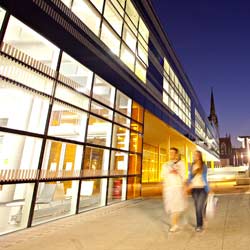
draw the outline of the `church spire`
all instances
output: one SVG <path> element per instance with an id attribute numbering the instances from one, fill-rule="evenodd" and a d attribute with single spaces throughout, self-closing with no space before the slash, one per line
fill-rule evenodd
<path id="1" fill-rule="evenodd" d="M 214 126 L 218 129 L 219 125 L 218 123 L 218 119 L 215 108 L 214 96 L 213 91 L 213 87 L 211 90 L 211 97 L 210 116 L 208 118 L 211 123 L 215 125 Z"/>

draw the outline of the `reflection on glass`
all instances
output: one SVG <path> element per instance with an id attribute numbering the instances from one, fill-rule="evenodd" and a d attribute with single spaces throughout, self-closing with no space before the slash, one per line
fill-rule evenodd
<path id="1" fill-rule="evenodd" d="M 132 118 L 137 121 L 141 123 L 143 123 L 143 116 L 144 110 L 143 112 L 143 107 L 141 106 L 137 103 L 133 101 L 132 110 Z"/>
<path id="2" fill-rule="evenodd" d="M 119 149 L 128 150 L 129 146 L 129 137 L 130 131 L 127 129 L 126 128 L 115 125 L 114 124 L 113 131 L 113 147 Z"/>
<path id="3" fill-rule="evenodd" d="M 108 47 L 114 54 L 118 56 L 119 55 L 120 47 L 120 39 L 115 33 L 109 26 L 106 22 L 103 22 L 102 27 L 101 35 L 101 39 Z"/>
<path id="4" fill-rule="evenodd" d="M 41 139 L 13 134 L 0 132 L 0 179 L 3 181 L 14 181 L 31 180 L 35 180 L 37 175 L 37 171 L 40 154 L 42 142 L 42 139 Z M 0 125 L 5 121 L 0 120 Z"/>
<path id="5" fill-rule="evenodd" d="M 132 199 L 140 197 L 141 187 L 141 181 L 140 177 L 128 177 L 127 190 L 127 199 Z"/>
<path id="6" fill-rule="evenodd" d="M 125 126 L 129 128 L 130 126 L 130 119 L 124 116 L 117 113 L 115 113 L 115 120 L 114 118 L 115 122 L 116 122 L 123 125 L 124 126 Z"/>
<path id="7" fill-rule="evenodd" d="M 79 141 L 83 142 L 85 138 L 86 125 L 87 119 L 87 113 L 83 112 L 79 110 L 66 105 L 65 105 L 55 102 L 53 105 L 49 129 L 49 135 L 65 138 Z"/>
<path id="8" fill-rule="evenodd" d="M 11 84 L 10 82 L 5 82 L 4 80 L 0 80 L 0 89 L 1 87 L 0 96 L 0 121 L 2 121 L 2 126 L 5 127 L 39 133 L 44 133 L 45 125 L 48 113 L 49 103 L 49 98 L 39 95 L 34 92 L 28 91 L 23 88 L 20 88 Z M 1 73 L 1 61 L 0 63 L 0 75 Z M 19 101 L 12 101 L 17 100 Z"/>
<path id="9" fill-rule="evenodd" d="M 6 185 L 0 186 L 0 235 L 3 234 L 26 228 L 29 216 L 31 201 L 33 193 L 34 185 L 32 182 L 27 184 L 20 184 Z"/>
<path id="10" fill-rule="evenodd" d="M 128 174 L 140 174 L 141 172 L 141 163 L 142 165 L 141 159 L 142 161 L 141 155 L 137 154 L 130 154 L 129 157 L 129 167 Z"/>
<path id="11" fill-rule="evenodd" d="M 145 66 L 138 60 L 136 60 L 135 70 L 135 74 L 139 77 L 142 82 L 146 83 L 146 75 L 147 71 Z"/>
<path id="12" fill-rule="evenodd" d="M 35 207 L 33 219 L 32 225 L 36 225 L 48 221 L 53 220 L 70 215 L 75 213 L 76 209 L 77 196 L 78 192 L 79 185 L 79 181 L 58 181 L 56 182 L 43 182 L 39 183 L 38 191 L 35 203 Z"/>
<path id="13" fill-rule="evenodd" d="M 88 26 L 88 28 L 98 36 L 100 28 L 100 22 L 101 20 L 100 15 L 94 8 L 89 1 L 85 0 L 74 0 L 73 2 L 72 11 L 80 18 L 82 22 Z"/>
<path id="14" fill-rule="evenodd" d="M 93 179 L 89 180 L 85 180 L 81 182 L 80 198 L 79 209 L 80 212 L 99 207 L 105 206 L 106 200 L 106 199 L 107 179 Z"/>
<path id="15" fill-rule="evenodd" d="M 131 129 L 137 131 L 141 133 L 143 132 L 143 128 L 142 125 L 134 121 L 132 121 L 131 124 Z"/>
<path id="16" fill-rule="evenodd" d="M 121 35 L 122 25 L 123 21 L 121 16 L 120 16 L 112 5 L 109 0 L 107 0 L 105 5 L 104 16 L 109 23 L 118 34 Z M 120 13 L 121 15 L 123 14 L 121 13 Z"/>
<path id="17" fill-rule="evenodd" d="M 111 126 L 112 128 L 111 122 L 109 122 L 105 120 L 100 119 L 91 115 L 89 119 L 88 129 L 87 138 L 87 142 L 90 143 L 98 145 L 109 146 L 110 146 L 111 140 Z"/>
<path id="18" fill-rule="evenodd" d="M 109 183 L 108 198 L 108 204 L 111 204 L 117 202 L 124 201 L 126 198 L 126 179 L 125 177 L 123 178 L 113 178 L 109 179 Z"/>
<path id="19" fill-rule="evenodd" d="M 115 92 L 115 88 L 104 80 L 96 75 L 95 76 L 93 90 L 93 98 L 97 99 L 99 101 L 111 107 L 114 107 Z"/>
<path id="20" fill-rule="evenodd" d="M 135 52 L 137 40 L 135 35 L 132 32 L 127 25 L 125 25 L 123 31 L 123 39 L 129 48 L 134 52 Z"/>
<path id="21" fill-rule="evenodd" d="M 142 150 L 142 135 L 138 133 L 132 132 L 131 131 L 130 138 L 130 151 L 137 152 L 141 152 Z"/>
<path id="22" fill-rule="evenodd" d="M 128 97 L 119 91 L 117 91 L 116 102 L 116 110 L 130 117 L 131 116 L 131 112 L 132 100 Z"/>
<path id="23" fill-rule="evenodd" d="M 83 175 L 86 176 L 101 176 L 106 175 L 108 174 L 109 160 L 109 150 L 104 149 L 100 148 L 91 147 L 87 147 L 85 148 L 84 163 L 84 168 Z"/>
<path id="24" fill-rule="evenodd" d="M 57 48 L 51 43 L 43 37 L 28 27 L 12 16 L 11 15 L 8 25 L 4 38 L 4 42 L 12 46 L 28 55 L 33 58 L 54 69 L 56 69 L 58 58 L 59 53 L 59 49 Z"/>
<path id="25" fill-rule="evenodd" d="M 65 53 L 63 53 L 62 59 L 60 67 L 60 73 L 63 74 L 59 76 L 59 80 L 60 80 L 66 84 L 73 88 L 77 91 L 87 94 L 91 93 L 90 92 L 91 86 L 92 84 L 93 72 L 88 69 L 77 61 Z M 64 76 L 68 77 L 66 78 L 62 77 Z"/>
<path id="26" fill-rule="evenodd" d="M 79 177 L 80 175 L 81 165 L 83 153 L 83 148 L 81 145 L 71 144 L 63 142 L 55 141 L 48 140 L 46 144 L 42 169 L 41 172 L 41 179 L 46 180 L 56 178 L 60 178 Z"/>
<path id="27" fill-rule="evenodd" d="M 128 164 L 128 153 L 117 151 L 112 151 L 111 158 L 110 175 L 125 175 L 127 174 Z"/>
<path id="28" fill-rule="evenodd" d="M 91 112 L 92 112 L 107 119 L 112 120 L 113 116 L 113 111 L 93 101 L 91 103 Z"/>
<path id="29" fill-rule="evenodd" d="M 60 83 L 58 83 L 56 89 L 55 97 L 58 99 L 63 101 L 80 108 L 86 110 L 88 110 L 89 106 L 89 98 L 84 96 L 81 94 L 64 85 Z"/>
<path id="30" fill-rule="evenodd" d="M 133 71 L 134 71 L 135 57 L 134 52 L 133 54 L 125 44 L 122 44 L 121 57 L 121 59 L 128 67 L 129 68 Z"/>

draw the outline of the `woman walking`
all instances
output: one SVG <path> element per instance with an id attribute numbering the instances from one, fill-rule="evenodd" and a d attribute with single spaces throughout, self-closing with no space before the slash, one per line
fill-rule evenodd
<path id="1" fill-rule="evenodd" d="M 184 192 L 185 172 L 185 168 L 184 164 L 180 159 L 179 150 L 176 148 L 170 148 L 170 161 L 163 165 L 164 185 L 163 193 L 165 210 L 166 212 L 171 214 L 171 223 L 170 232 L 174 232 L 178 230 L 180 226 L 178 226 L 180 214 L 185 210 L 186 206 L 186 202 Z"/>
<path id="2" fill-rule="evenodd" d="M 188 189 L 191 189 L 191 191 L 194 202 L 196 214 L 196 222 L 197 220 L 196 231 L 200 233 L 203 229 L 203 223 L 205 212 L 205 208 L 208 194 L 209 190 L 209 187 L 207 179 L 207 167 L 203 161 L 202 154 L 200 151 L 195 151 L 194 156 L 194 162 L 190 168 L 189 171 L 188 185 Z"/>

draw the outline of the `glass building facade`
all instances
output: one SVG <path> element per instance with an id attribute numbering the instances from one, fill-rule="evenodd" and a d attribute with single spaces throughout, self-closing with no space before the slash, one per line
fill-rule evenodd
<path id="1" fill-rule="evenodd" d="M 217 137 L 205 118 L 201 116 L 194 107 L 192 94 L 174 70 L 150 30 L 155 30 L 147 15 L 152 15 L 145 9 L 142 13 L 140 8 L 147 8 L 140 1 L 124 0 L 46 0 L 22 1 L 23 7 L 14 0 L 4 0 L 0 5 L 0 194 L 0 234 L 11 232 L 52 220 L 112 204 L 141 196 L 141 184 L 149 182 L 160 182 L 161 166 L 168 158 L 168 147 L 159 147 L 149 139 L 144 138 L 144 128 L 146 124 L 145 115 L 146 110 L 159 118 L 166 124 L 172 124 L 173 133 L 177 134 L 189 141 L 197 135 L 212 139 Z M 148 79 L 155 74 L 154 78 L 160 78 L 161 89 Z M 216 158 L 216 145 L 207 150 Z M 155 50 L 162 54 L 160 59 L 156 59 Z M 183 153 L 186 158 L 187 147 Z M 198 102 L 196 109 L 201 109 Z"/>

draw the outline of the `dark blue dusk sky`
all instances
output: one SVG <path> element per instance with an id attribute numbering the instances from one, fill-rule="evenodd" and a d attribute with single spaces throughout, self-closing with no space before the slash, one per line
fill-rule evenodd
<path id="1" fill-rule="evenodd" d="M 193 0 L 189 1 L 183 0 L 151 0 L 164 28 L 187 74 L 195 89 L 206 112 L 209 113 L 210 91 L 212 86 L 214 89 L 215 101 L 220 127 L 221 136 L 225 136 L 226 133 L 231 133 L 233 144 L 237 146 L 236 139 L 237 135 L 250 135 L 250 1 L 246 0 Z"/>

